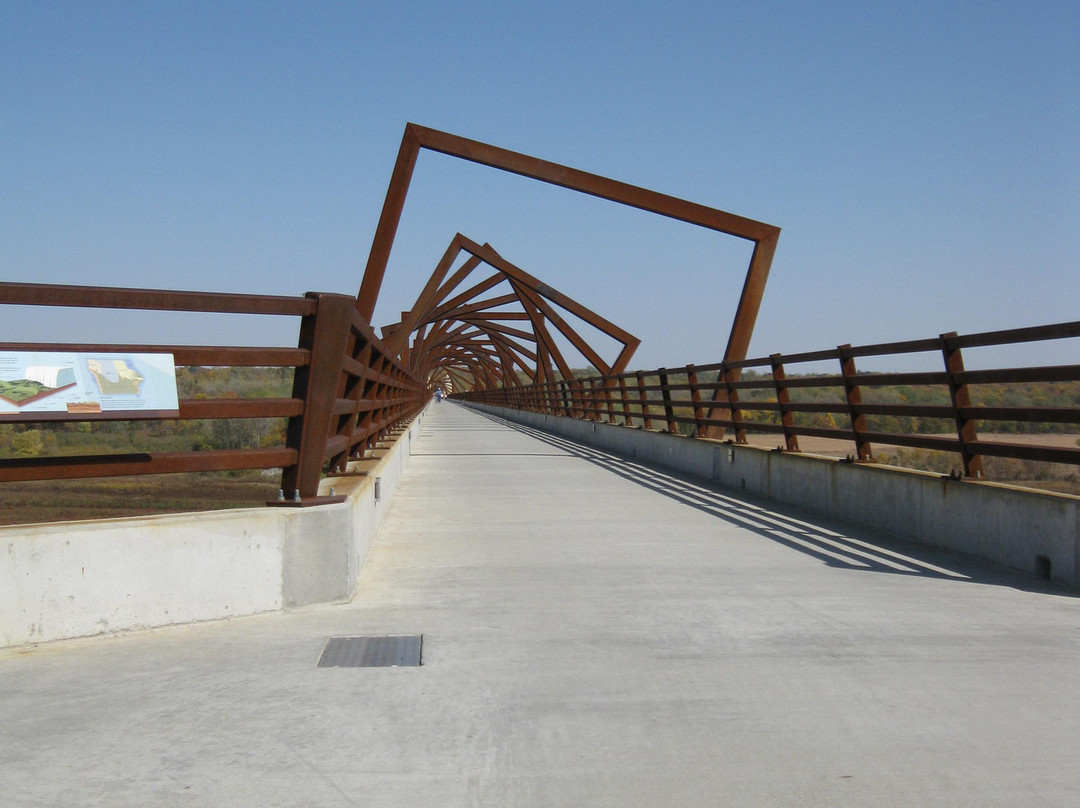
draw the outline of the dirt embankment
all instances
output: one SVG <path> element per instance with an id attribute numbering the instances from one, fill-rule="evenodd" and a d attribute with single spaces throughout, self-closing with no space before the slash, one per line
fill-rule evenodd
<path id="1" fill-rule="evenodd" d="M 225 509 L 260 506 L 277 496 L 279 483 L 258 478 L 238 479 L 214 475 L 184 475 L 43 481 L 0 484 L 0 525 L 23 524 Z"/>

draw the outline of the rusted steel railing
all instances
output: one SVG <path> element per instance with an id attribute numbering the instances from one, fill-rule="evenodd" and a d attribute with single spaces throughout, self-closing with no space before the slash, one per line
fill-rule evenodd
<path id="1" fill-rule="evenodd" d="M 662 431 L 679 432 L 681 424 L 694 436 L 720 438 L 729 433 L 736 443 L 747 443 L 747 431 L 782 435 L 784 450 L 798 452 L 800 435 L 851 441 L 855 460 L 872 462 L 874 444 L 946 451 L 960 454 L 965 476 L 982 477 L 984 456 L 1080 465 L 1080 448 L 1047 446 L 1023 441 L 1023 434 L 1011 442 L 980 440 L 977 424 L 1020 422 L 1054 425 L 1080 424 L 1080 406 L 979 406 L 974 392 L 981 386 L 1080 381 L 1080 364 L 996 369 L 965 370 L 962 349 L 1080 337 L 1080 321 L 1038 327 L 964 335 L 949 333 L 931 339 L 858 346 L 845 345 L 827 350 L 711 364 L 561 381 L 521 389 L 501 388 L 465 392 L 454 396 L 463 400 L 654 429 L 658 422 Z M 874 357 L 895 357 L 930 352 L 941 356 L 941 370 L 925 372 L 881 373 L 857 371 L 856 360 Z M 942 404 L 875 403 L 873 392 L 902 385 L 937 387 L 941 392 Z M 945 420 L 950 424 L 950 434 L 922 434 L 875 428 L 874 421 L 889 417 Z M 792 374 L 793 366 L 835 361 L 837 373 Z M 798 390 L 832 387 L 835 396 L 827 401 L 799 401 Z M 809 425 L 804 419 L 813 414 L 829 416 L 845 426 Z M 756 390 L 768 391 L 769 400 L 751 400 L 746 395 Z"/>
<path id="2" fill-rule="evenodd" d="M 0 352 L 169 353 L 177 366 L 277 367 L 293 369 L 293 390 L 289 398 L 223 398 L 179 399 L 179 420 L 220 419 L 289 418 L 284 444 L 278 447 L 0 459 L 0 482 L 70 478 L 274 468 L 282 468 L 282 488 L 288 502 L 315 503 L 323 470 L 342 467 L 351 458 L 359 457 L 420 410 L 429 395 L 422 384 L 389 355 L 364 318 L 356 310 L 355 298 L 333 294 L 309 293 L 303 297 L 291 297 L 74 286 L 0 283 L 0 304 L 282 316 L 299 318 L 297 348 L 112 344 L 0 343 Z M 20 415 L 19 422 L 137 420 L 138 414 L 97 413 L 44 413 Z"/>

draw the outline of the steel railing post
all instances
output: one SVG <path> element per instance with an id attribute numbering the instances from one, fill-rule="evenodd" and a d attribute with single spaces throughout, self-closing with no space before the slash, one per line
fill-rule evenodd
<path id="1" fill-rule="evenodd" d="M 663 404 L 667 426 L 666 431 L 673 434 L 678 434 L 678 426 L 675 418 L 667 371 L 667 368 L 659 368 L 658 373 L 662 396 Z"/>
<path id="2" fill-rule="evenodd" d="M 866 416 L 858 410 L 862 402 L 861 390 L 857 377 L 857 371 L 851 344 L 845 344 L 836 348 L 843 378 L 847 408 L 856 446 L 856 458 L 860 461 L 869 462 L 873 461 L 873 448 L 865 436 L 868 430 Z"/>
<path id="3" fill-rule="evenodd" d="M 741 412 L 739 408 L 739 399 L 738 388 L 733 386 L 732 374 L 740 372 L 730 368 L 728 362 L 724 361 L 718 381 L 718 390 L 722 384 L 725 391 L 736 443 L 743 444 L 747 443 L 746 430 L 741 425 Z"/>
<path id="4" fill-rule="evenodd" d="M 789 409 L 790 399 L 789 387 L 785 383 L 786 375 L 781 354 L 771 354 L 770 359 L 774 388 L 776 393 L 781 425 L 783 429 L 786 451 L 799 452 L 798 440 L 795 430 L 794 413 Z"/>
<path id="5" fill-rule="evenodd" d="M 341 378 L 343 363 L 355 301 L 342 295 L 308 293 L 317 301 L 315 313 L 302 319 L 298 346 L 310 351 L 310 363 L 305 367 L 297 368 L 294 378 L 293 397 L 304 400 L 304 414 L 290 418 L 287 430 L 287 447 L 298 451 L 296 466 L 283 469 L 281 488 L 287 496 L 298 492 L 301 499 L 317 496 L 320 483 L 336 397 Z"/>
<path id="6" fill-rule="evenodd" d="M 978 440 L 975 421 L 965 416 L 962 409 L 972 407 L 968 385 L 961 380 L 965 369 L 960 346 L 956 342 L 958 335 L 955 331 L 940 335 L 945 368 L 948 375 L 950 395 L 956 424 L 965 477 L 983 477 L 983 466 L 982 457 L 973 451 L 970 445 Z"/>
<path id="7" fill-rule="evenodd" d="M 698 388 L 698 376 L 694 365 L 687 365 L 687 380 L 690 387 L 691 398 L 695 423 L 695 437 L 702 437 L 707 427 L 703 426 L 702 422 L 705 416 L 701 401 L 700 392 Z"/>

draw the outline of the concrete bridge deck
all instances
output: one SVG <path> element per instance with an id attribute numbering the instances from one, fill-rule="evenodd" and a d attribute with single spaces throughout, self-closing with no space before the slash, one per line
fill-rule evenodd
<path id="1" fill-rule="evenodd" d="M 1059 806 L 1080 804 L 1080 603 L 1075 593 L 959 558 L 774 509 L 444 403 L 432 408 L 351 604 L 0 652 L 0 804 L 14 806 L 880 806 Z M 317 668 L 327 636 L 424 634 L 422 667 Z"/>

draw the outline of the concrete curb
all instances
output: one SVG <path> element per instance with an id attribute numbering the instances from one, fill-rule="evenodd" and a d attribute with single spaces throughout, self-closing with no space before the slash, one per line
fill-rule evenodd
<path id="1" fill-rule="evenodd" d="M 424 413 L 420 414 L 376 462 L 365 461 L 366 477 L 326 478 L 321 491 L 347 495 L 345 502 L 306 508 L 259 508 L 0 527 L 0 648 L 291 609 L 322 603 L 347 602 L 355 593 L 359 574 L 407 462 Z M 375 499 L 376 479 L 380 497 Z"/>

